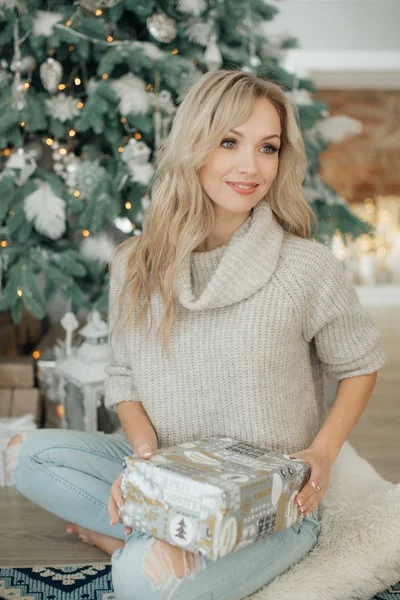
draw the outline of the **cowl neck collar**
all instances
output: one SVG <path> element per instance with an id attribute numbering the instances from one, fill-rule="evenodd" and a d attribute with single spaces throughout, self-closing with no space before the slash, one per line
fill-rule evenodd
<path id="1" fill-rule="evenodd" d="M 185 258 L 179 267 L 176 282 L 176 287 L 179 303 L 189 310 L 207 310 L 227 306 L 242 301 L 256 292 L 267 283 L 275 269 L 279 258 L 284 235 L 284 231 L 274 215 L 265 198 L 256 205 L 246 221 L 236 230 L 226 245 L 220 247 L 208 252 L 192 253 Z M 193 276 L 192 267 L 205 270 L 211 265 L 213 270 L 200 295 L 196 298 L 193 287 Z"/>

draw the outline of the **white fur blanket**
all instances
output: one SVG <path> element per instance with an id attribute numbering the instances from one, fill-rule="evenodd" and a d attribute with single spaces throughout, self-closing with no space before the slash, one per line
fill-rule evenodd
<path id="1" fill-rule="evenodd" d="M 331 484 L 319 507 L 319 514 L 322 527 L 317 545 L 307 556 L 258 592 L 248 597 L 254 600 L 367 600 L 400 580 L 400 485 L 384 480 L 376 471 L 369 462 L 360 456 L 349 442 L 345 442 L 333 466 Z"/>

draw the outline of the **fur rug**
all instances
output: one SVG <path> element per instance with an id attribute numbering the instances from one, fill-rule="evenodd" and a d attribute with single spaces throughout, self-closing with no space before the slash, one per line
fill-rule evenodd
<path id="1" fill-rule="evenodd" d="M 248 598 L 254 600 L 367 600 L 400 580 L 400 485 L 384 480 L 376 471 L 369 462 L 360 456 L 349 442 L 345 442 L 333 466 L 330 487 L 319 507 L 319 516 L 322 526 L 318 542 L 314 550 L 302 560 L 262 589 Z"/>

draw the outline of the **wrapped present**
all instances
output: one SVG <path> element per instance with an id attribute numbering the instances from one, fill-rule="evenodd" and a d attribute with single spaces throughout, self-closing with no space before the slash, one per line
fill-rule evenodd
<path id="1" fill-rule="evenodd" d="M 10 388 L 8 387 L 31 388 L 34 386 L 34 359 L 30 356 L 18 356 L 14 357 L 4 356 L 0 356 L 0 387 Z"/>
<path id="2" fill-rule="evenodd" d="M 39 390 L 36 388 L 0 388 L 0 418 L 20 417 L 33 412 L 36 423 L 40 426 L 41 420 L 41 407 L 39 394 Z"/>
<path id="3" fill-rule="evenodd" d="M 134 455 L 124 458 L 121 486 L 124 503 L 120 510 L 120 523 L 192 552 L 197 551 L 211 560 L 215 560 L 276 532 L 299 523 L 303 517 L 295 502 L 296 496 L 311 475 L 311 468 L 309 463 L 282 453 L 268 450 L 233 438 L 213 436 L 205 439 L 158 450 L 149 460 Z"/>

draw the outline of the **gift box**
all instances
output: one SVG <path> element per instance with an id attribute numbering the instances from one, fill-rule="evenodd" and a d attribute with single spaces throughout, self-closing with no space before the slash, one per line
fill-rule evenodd
<path id="1" fill-rule="evenodd" d="M 16 357 L 0 356 L 0 386 L 7 388 L 17 387 L 20 388 L 32 388 L 34 385 L 34 359 L 30 356 L 18 356 Z"/>
<path id="2" fill-rule="evenodd" d="M 121 486 L 124 503 L 119 512 L 120 520 L 123 524 L 189 551 L 198 552 L 214 561 L 262 538 L 299 523 L 303 517 L 295 502 L 295 498 L 310 476 L 311 470 L 309 463 L 282 453 L 269 450 L 229 437 L 214 436 L 205 439 L 158 450 L 149 460 L 134 455 L 124 458 Z"/>
<path id="3" fill-rule="evenodd" d="M 40 426 L 41 420 L 41 410 L 39 392 L 38 388 L 0 388 L 0 418 L 20 417 L 30 413 L 34 415 L 35 422 Z"/>

